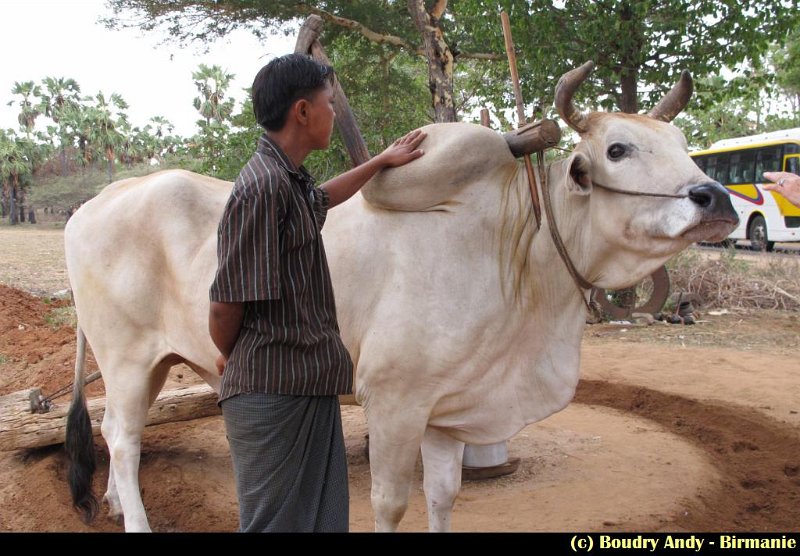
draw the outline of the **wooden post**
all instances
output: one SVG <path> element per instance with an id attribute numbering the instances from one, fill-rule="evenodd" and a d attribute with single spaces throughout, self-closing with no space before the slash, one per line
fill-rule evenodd
<path id="1" fill-rule="evenodd" d="M 39 389 L 21 391 L 0 397 L 0 451 L 6 451 L 47 446 L 64 442 L 68 405 L 56 406 L 48 413 L 31 413 L 31 396 L 37 396 Z M 169 422 L 189 420 L 216 415 L 222 413 L 217 405 L 218 396 L 210 386 L 203 384 L 182 389 L 162 391 L 148 412 L 146 426 Z M 105 398 L 89 399 L 87 405 L 94 435 L 100 434 L 100 428 L 105 410 Z"/>
<path id="2" fill-rule="evenodd" d="M 346 96 L 335 75 L 333 79 L 334 97 L 334 109 L 336 113 L 335 122 L 352 162 L 353 166 L 357 166 L 369 160 L 371 157 Z M 306 54 L 318 61 L 327 65 L 331 65 L 319 40 L 323 22 L 321 17 L 311 14 L 302 25 L 296 42 L 295 53 Z"/>
<path id="3" fill-rule="evenodd" d="M 526 124 L 520 84 L 517 70 L 516 59 L 510 25 L 510 21 L 507 14 L 504 10 L 501 14 L 501 21 L 504 35 L 505 45 L 509 62 L 516 103 L 518 119 L 518 127 L 522 127 Z M 541 209 L 534 176 L 534 172 L 531 160 L 529 155 L 524 155 L 523 159 L 528 177 L 535 220 L 537 229 L 541 226 Z"/>
<path id="4" fill-rule="evenodd" d="M 481 125 L 485 127 L 491 127 L 490 116 L 489 110 L 485 108 L 483 108 L 480 113 L 480 117 Z"/>

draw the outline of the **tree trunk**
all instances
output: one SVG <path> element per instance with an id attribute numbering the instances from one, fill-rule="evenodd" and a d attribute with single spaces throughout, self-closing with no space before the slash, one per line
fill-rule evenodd
<path id="1" fill-rule="evenodd" d="M 7 182 L 3 181 L 2 186 L 0 193 L 0 218 L 4 218 L 8 215 L 9 209 L 9 197 L 10 187 Z"/>
<path id="2" fill-rule="evenodd" d="M 112 148 L 106 148 L 107 168 L 107 172 L 109 183 L 113 182 L 114 164 L 114 152 Z"/>
<path id="3" fill-rule="evenodd" d="M 59 152 L 60 165 L 61 169 L 61 176 L 66 178 L 68 171 L 66 152 L 66 148 L 62 145 Z"/>
<path id="4" fill-rule="evenodd" d="M 25 201 L 25 193 L 24 188 L 18 186 L 18 197 L 19 217 L 19 221 L 23 224 L 26 220 Z"/>
<path id="5" fill-rule="evenodd" d="M 10 220 L 10 224 L 14 225 L 18 224 L 18 218 L 16 202 L 17 192 L 17 185 L 15 182 L 12 186 L 10 193 L 9 208 Z M 15 181 L 16 183 L 16 176 Z"/>
<path id="6" fill-rule="evenodd" d="M 638 72 L 635 70 L 629 70 L 623 69 L 620 75 L 621 91 L 622 91 L 620 108 L 622 112 L 635 114 L 639 112 L 637 93 L 637 84 Z"/>
<path id="7" fill-rule="evenodd" d="M 431 92 L 436 122 L 453 122 L 457 120 L 453 94 L 453 73 L 454 59 L 451 51 L 444 38 L 439 22 L 447 6 L 447 0 L 437 0 L 430 12 L 426 10 L 424 0 L 408 0 L 408 10 L 416 26 L 423 38 L 429 73 L 429 87 Z"/>

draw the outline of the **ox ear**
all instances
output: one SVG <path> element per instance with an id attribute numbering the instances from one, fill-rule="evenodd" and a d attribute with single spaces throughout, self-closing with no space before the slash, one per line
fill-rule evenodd
<path id="1" fill-rule="evenodd" d="M 574 152 L 568 161 L 566 174 L 564 179 L 566 189 L 571 193 L 582 195 L 587 195 L 591 193 L 592 188 L 591 163 L 588 157 L 578 152 Z"/>

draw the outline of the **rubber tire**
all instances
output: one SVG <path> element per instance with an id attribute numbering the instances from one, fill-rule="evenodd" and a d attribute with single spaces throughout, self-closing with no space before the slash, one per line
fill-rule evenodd
<path id="1" fill-rule="evenodd" d="M 774 247 L 774 242 L 770 242 L 768 236 L 766 222 L 762 215 L 755 215 L 748 225 L 748 239 L 750 239 L 751 245 L 751 249 L 755 251 L 772 251 Z"/>

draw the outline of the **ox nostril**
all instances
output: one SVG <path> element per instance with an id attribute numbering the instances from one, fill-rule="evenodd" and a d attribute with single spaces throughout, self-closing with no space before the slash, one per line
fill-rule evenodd
<path id="1" fill-rule="evenodd" d="M 716 191 L 712 186 L 706 185 L 699 185 L 690 189 L 688 195 L 691 201 L 703 208 L 710 208 L 714 203 L 714 198 Z"/>

